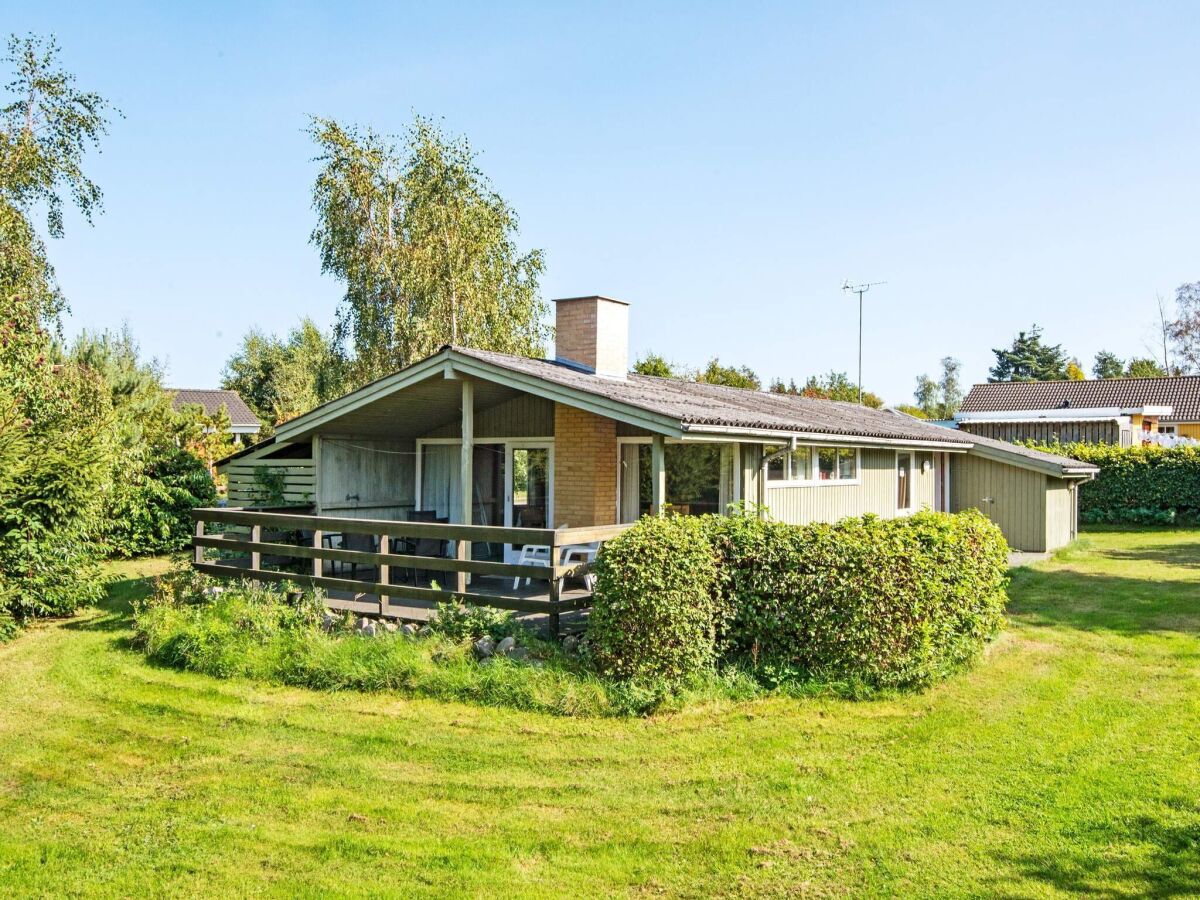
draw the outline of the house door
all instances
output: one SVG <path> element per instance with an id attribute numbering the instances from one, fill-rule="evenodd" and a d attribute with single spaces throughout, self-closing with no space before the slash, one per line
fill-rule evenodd
<path id="1" fill-rule="evenodd" d="M 555 528 L 553 518 L 553 449 L 551 444 L 536 444 L 520 442 L 507 444 L 505 525 L 510 527 Z M 515 561 L 523 545 L 515 544 L 506 546 L 506 557 L 511 561 Z"/>

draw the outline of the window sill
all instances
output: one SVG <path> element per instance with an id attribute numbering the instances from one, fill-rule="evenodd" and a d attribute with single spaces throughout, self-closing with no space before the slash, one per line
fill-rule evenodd
<path id="1" fill-rule="evenodd" d="M 861 479 L 842 480 L 774 481 L 767 482 L 767 489 L 780 488 L 819 488 L 839 486 L 855 486 L 863 484 Z"/>

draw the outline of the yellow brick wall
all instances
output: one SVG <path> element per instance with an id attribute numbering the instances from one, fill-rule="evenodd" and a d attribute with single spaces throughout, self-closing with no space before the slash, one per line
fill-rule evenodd
<path id="1" fill-rule="evenodd" d="M 626 305 L 603 298 L 592 297 L 556 300 L 556 332 L 555 353 L 557 357 L 574 361 L 591 368 L 598 373 L 621 377 L 628 373 L 628 309 Z"/>
<path id="2" fill-rule="evenodd" d="M 616 424 L 614 420 L 561 404 L 555 404 L 554 523 L 556 527 L 565 524 L 575 527 L 616 524 L 617 462 Z"/>

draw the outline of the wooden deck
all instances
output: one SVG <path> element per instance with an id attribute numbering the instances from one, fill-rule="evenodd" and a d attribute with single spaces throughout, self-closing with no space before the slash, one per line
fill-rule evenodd
<path id="1" fill-rule="evenodd" d="M 474 543 L 536 545 L 550 547 L 549 559 L 557 561 L 563 548 L 607 540 L 629 526 L 562 529 L 509 528 L 331 517 L 238 509 L 194 509 L 193 568 L 216 577 L 299 583 L 325 591 L 329 607 L 420 622 L 428 618 L 439 603 L 463 603 L 515 611 L 536 621 L 543 616 L 549 634 L 558 635 L 564 615 L 590 608 L 592 593 L 581 582 L 590 569 L 587 563 L 554 566 L 510 563 L 465 558 Z M 393 552 L 396 538 L 428 541 L 454 550 L 452 556 Z M 328 546 L 322 537 L 334 533 L 372 536 L 376 551 L 342 549 Z M 221 559 L 209 561 L 206 551 L 220 550 Z M 513 578 L 531 579 L 514 590 Z M 416 571 L 424 577 L 408 579 L 406 573 Z M 443 586 L 441 580 L 454 583 L 453 590 Z M 222 530 L 213 535 L 213 522 Z"/>

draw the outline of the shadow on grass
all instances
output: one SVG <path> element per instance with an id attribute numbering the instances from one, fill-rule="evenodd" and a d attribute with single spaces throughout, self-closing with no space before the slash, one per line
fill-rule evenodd
<path id="1" fill-rule="evenodd" d="M 1131 562 L 1150 562 L 1190 570 L 1200 570 L 1200 545 L 1188 543 L 1172 543 L 1167 544 L 1144 546 L 1133 549 L 1115 549 L 1103 551 L 1102 556 L 1115 560 Z"/>
<path id="2" fill-rule="evenodd" d="M 1189 803 L 1174 804 L 1192 820 L 1184 824 L 1166 823 L 1150 816 L 1141 816 L 1082 827 L 1072 838 L 1070 851 L 1059 850 L 1052 854 L 1017 856 L 999 855 L 999 861 L 1018 870 L 1024 879 L 1031 879 L 1068 894 L 1107 898 L 1142 896 L 1167 898 L 1200 896 L 1200 809 Z M 996 884 L 996 894 L 1006 896 L 1005 885 Z"/>
<path id="3" fill-rule="evenodd" d="M 63 628 L 68 630 L 85 631 L 114 632 L 129 630 L 132 626 L 132 601 L 148 596 L 153 588 L 154 576 L 132 576 L 113 579 L 107 586 L 104 597 L 96 604 L 97 615 L 64 623 Z"/>
<path id="4" fill-rule="evenodd" d="M 1010 600 L 1007 611 L 1011 618 L 1035 625 L 1063 625 L 1079 629 L 1130 634 L 1156 632 L 1200 633 L 1200 580 L 1179 580 L 1169 581 L 1133 578 L 1066 569 L 1046 571 L 1020 568 L 1013 573 L 1009 590 Z"/>

